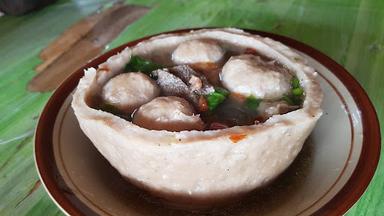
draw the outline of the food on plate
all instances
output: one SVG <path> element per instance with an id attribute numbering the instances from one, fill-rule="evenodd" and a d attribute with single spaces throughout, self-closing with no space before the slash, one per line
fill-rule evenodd
<path id="1" fill-rule="evenodd" d="M 314 69 L 306 64 L 306 60 L 289 48 L 277 41 L 250 34 L 238 29 L 227 28 L 223 29 L 205 29 L 181 33 L 164 34 L 147 39 L 131 47 L 127 47 L 119 53 L 111 57 L 97 68 L 87 69 L 74 94 L 72 105 L 81 128 L 99 151 L 121 175 L 136 185 L 162 198 L 176 203 L 204 205 L 237 196 L 268 184 L 286 169 L 292 162 L 300 151 L 304 143 L 322 114 L 321 105 L 323 95 L 316 78 L 317 74 Z"/>

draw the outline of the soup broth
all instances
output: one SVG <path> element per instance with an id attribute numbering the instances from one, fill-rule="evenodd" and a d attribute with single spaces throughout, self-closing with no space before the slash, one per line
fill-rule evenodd
<path id="1" fill-rule="evenodd" d="M 278 114 L 283 114 L 300 108 L 304 97 L 304 93 L 299 81 L 290 70 L 277 61 L 262 55 L 254 49 L 245 49 L 241 52 L 227 51 L 221 60 L 217 62 L 208 62 L 166 66 L 162 66 L 162 62 L 154 62 L 138 56 L 132 56 L 123 73 L 143 73 L 150 77 L 160 87 L 160 94 L 156 97 L 169 96 L 176 96 L 186 99 L 194 108 L 194 115 L 198 115 L 204 123 L 204 130 L 213 130 L 226 128 L 236 126 L 251 125 L 261 123 L 267 120 L 270 116 Z M 252 55 L 257 61 L 257 67 L 261 70 L 274 71 L 282 74 L 290 80 L 291 90 L 287 93 L 276 99 L 262 99 L 251 95 L 247 96 L 233 92 L 225 88 L 223 84 L 223 78 L 219 75 L 222 71 L 224 64 L 233 57 L 241 56 L 242 55 Z M 107 103 L 100 98 L 94 107 L 101 110 L 115 114 L 131 122 L 138 108 L 129 113 L 125 113 L 120 110 L 113 104 Z M 239 76 L 242 76 L 242 71 L 239 71 Z"/>

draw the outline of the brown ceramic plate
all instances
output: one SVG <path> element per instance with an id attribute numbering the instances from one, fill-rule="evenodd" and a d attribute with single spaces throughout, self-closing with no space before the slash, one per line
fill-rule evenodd
<path id="1" fill-rule="evenodd" d="M 41 179 L 50 196 L 63 211 L 71 215 L 221 215 L 340 215 L 346 212 L 360 197 L 368 185 L 375 171 L 379 159 L 380 149 L 380 136 L 378 120 L 374 108 L 367 95 L 359 84 L 344 68 L 322 53 L 302 43 L 286 37 L 260 31 L 246 30 L 252 33 L 270 37 L 295 49 L 307 58 L 309 63 L 320 73 L 319 80 L 325 95 L 323 105 L 324 113 L 296 160 L 280 177 L 267 187 L 253 192 L 240 201 L 235 202 L 230 205 L 202 212 L 194 212 L 183 210 L 172 209 L 158 202 L 142 191 L 124 181 L 121 177 L 97 151 L 82 132 L 70 106 L 71 95 L 83 73 L 84 68 L 95 67 L 127 46 L 132 46 L 148 37 L 131 42 L 116 48 L 93 60 L 70 76 L 54 93 L 43 110 L 37 127 L 35 139 L 35 157 L 38 171 Z M 186 29 L 175 32 L 183 32 L 191 30 Z"/>

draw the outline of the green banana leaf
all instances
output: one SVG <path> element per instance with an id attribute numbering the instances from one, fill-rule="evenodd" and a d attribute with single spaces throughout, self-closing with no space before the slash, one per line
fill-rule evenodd
<path id="1" fill-rule="evenodd" d="M 306 43 L 322 51 L 347 68 L 367 91 L 375 106 L 381 123 L 384 121 L 384 92 L 382 87 L 384 83 L 384 0 L 345 0 L 341 1 L 325 0 L 279 0 L 230 1 L 226 0 L 207 1 L 199 0 L 181 0 L 159 1 L 151 0 L 139 1 L 126 1 L 126 2 L 146 5 L 152 8 L 150 12 L 124 30 L 108 47 L 112 48 L 126 42 L 143 36 L 179 28 L 213 26 L 225 26 L 255 29 L 272 32 L 288 36 Z M 50 199 L 39 182 L 33 159 L 33 133 L 40 112 L 51 93 L 31 93 L 26 90 L 27 83 L 35 74 L 34 69 L 41 61 L 38 56 L 40 51 L 72 24 L 100 8 L 110 5 L 109 1 L 84 0 L 68 1 L 62 0 L 41 10 L 18 17 L 0 16 L 0 188 L 0 215 L 63 215 Z M 384 163 L 382 159 L 375 176 L 367 191 L 356 205 L 349 211 L 347 215 L 384 215 Z"/>

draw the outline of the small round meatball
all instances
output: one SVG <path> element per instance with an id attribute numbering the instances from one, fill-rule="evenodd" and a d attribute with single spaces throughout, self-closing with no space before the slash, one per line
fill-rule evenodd
<path id="1" fill-rule="evenodd" d="M 194 114 L 194 109 L 189 103 L 189 102 L 182 98 L 173 96 L 169 96 L 167 97 L 158 97 L 140 107 L 134 115 L 133 119 L 133 123 L 140 126 L 148 129 L 159 130 L 177 131 L 190 130 L 201 130 L 204 128 L 204 124 L 200 117 Z"/>
<path id="2" fill-rule="evenodd" d="M 212 40 L 202 39 L 198 40 L 192 40 L 186 41 L 178 45 L 176 49 L 172 52 L 172 60 L 177 64 L 182 64 L 207 63 L 214 63 L 220 61 L 224 55 L 225 52 L 223 48 L 220 47 L 218 43 Z"/>
<path id="3" fill-rule="evenodd" d="M 104 102 L 115 107 L 121 112 L 125 114 L 129 114 L 142 105 L 150 101 L 159 95 L 160 90 L 156 83 L 151 78 L 144 74 L 139 72 L 132 72 L 130 73 L 124 73 L 112 78 L 103 86 L 102 91 L 102 98 Z"/>
<path id="4" fill-rule="evenodd" d="M 289 92 L 290 88 L 290 77 L 285 73 L 283 73 L 277 69 L 275 65 L 271 64 L 266 66 L 267 63 L 263 62 L 259 57 L 251 55 L 240 55 L 242 56 L 231 57 L 222 68 L 221 77 L 223 85 L 233 93 L 237 93 L 246 97 L 252 95 L 260 99 L 268 99 L 272 100 L 281 98 L 284 94 Z"/>

